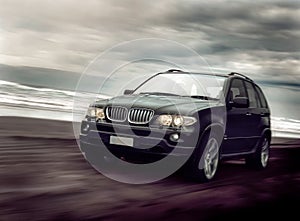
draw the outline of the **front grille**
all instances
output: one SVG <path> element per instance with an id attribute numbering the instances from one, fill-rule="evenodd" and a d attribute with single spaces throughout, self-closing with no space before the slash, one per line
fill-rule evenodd
<path id="1" fill-rule="evenodd" d="M 118 106 L 108 106 L 106 109 L 106 115 L 109 120 L 117 122 L 124 122 L 126 120 L 128 112 L 127 108 Z"/>
<path id="2" fill-rule="evenodd" d="M 154 114 L 154 111 L 149 109 L 131 108 L 129 111 L 128 117 L 128 121 L 131 123 L 138 124 L 145 124 L 149 123 L 152 118 Z"/>

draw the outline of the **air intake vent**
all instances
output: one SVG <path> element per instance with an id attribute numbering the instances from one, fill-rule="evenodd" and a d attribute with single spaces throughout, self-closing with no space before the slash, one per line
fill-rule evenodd
<path id="1" fill-rule="evenodd" d="M 145 124 L 149 123 L 154 115 L 154 111 L 149 109 L 148 109 L 133 108 L 129 110 L 128 119 L 128 120 L 130 123 L 139 124 Z"/>
<path id="2" fill-rule="evenodd" d="M 118 106 L 108 106 L 106 109 L 106 115 L 109 120 L 117 122 L 124 122 L 126 120 L 128 113 L 128 112 L 127 108 Z"/>

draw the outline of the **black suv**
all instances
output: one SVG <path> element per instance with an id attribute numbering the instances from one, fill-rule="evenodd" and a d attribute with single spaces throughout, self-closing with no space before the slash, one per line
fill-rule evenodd
<path id="1" fill-rule="evenodd" d="M 94 150 L 107 149 L 115 156 L 123 160 L 135 163 L 150 163 L 160 160 L 169 155 L 176 157 L 188 156 L 183 168 L 193 177 L 202 181 L 210 181 L 215 175 L 220 159 L 231 157 L 245 157 L 246 163 L 256 168 L 262 169 L 267 166 L 269 158 L 269 148 L 271 139 L 270 120 L 270 111 L 265 97 L 261 89 L 250 78 L 238 73 L 231 73 L 227 75 L 216 74 L 191 73 L 173 69 L 168 71 L 156 74 L 145 81 L 134 90 L 125 90 L 124 95 L 97 101 L 90 105 L 86 116 L 81 125 L 80 146 L 81 150 L 87 154 Z M 104 160 L 98 157 L 99 161 Z"/>

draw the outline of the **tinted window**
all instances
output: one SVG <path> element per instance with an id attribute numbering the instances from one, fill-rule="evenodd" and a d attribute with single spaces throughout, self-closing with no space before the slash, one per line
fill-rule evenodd
<path id="1" fill-rule="evenodd" d="M 252 83 L 245 81 L 245 83 L 248 95 L 249 101 L 249 106 L 250 108 L 254 108 L 258 107 L 258 103 L 259 99 L 256 93 Z"/>
<path id="2" fill-rule="evenodd" d="M 232 82 L 231 87 L 229 93 L 229 101 L 231 101 L 236 97 L 246 97 L 246 92 L 244 86 L 243 81 L 239 79 L 234 79 Z"/>
<path id="3" fill-rule="evenodd" d="M 261 90 L 258 86 L 255 86 L 256 90 L 258 93 L 261 103 L 261 104 L 263 108 L 267 108 L 267 103 L 265 98 Z"/>

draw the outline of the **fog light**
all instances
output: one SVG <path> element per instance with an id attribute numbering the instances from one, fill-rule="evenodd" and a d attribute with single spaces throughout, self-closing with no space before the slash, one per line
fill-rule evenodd
<path id="1" fill-rule="evenodd" d="M 88 131 L 90 126 L 88 125 L 90 124 L 86 124 L 84 128 L 83 127 L 83 131 L 87 132 Z"/>
<path id="2" fill-rule="evenodd" d="M 179 134 L 175 133 L 170 135 L 170 140 L 174 142 L 177 142 L 179 139 Z"/>

